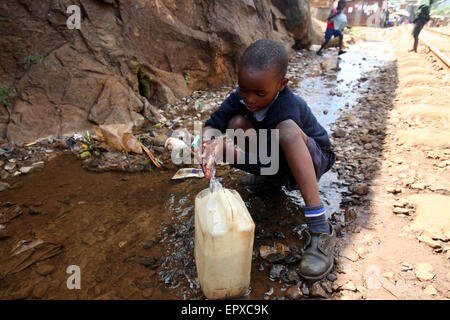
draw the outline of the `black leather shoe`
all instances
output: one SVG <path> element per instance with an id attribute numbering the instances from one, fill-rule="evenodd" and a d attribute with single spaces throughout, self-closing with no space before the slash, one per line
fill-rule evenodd
<path id="1" fill-rule="evenodd" d="M 307 229 L 304 230 L 306 237 L 305 250 L 301 261 L 298 268 L 298 273 L 304 278 L 310 280 L 319 280 L 326 276 L 332 270 L 334 259 L 334 250 L 336 243 L 336 233 L 332 225 L 329 223 L 331 230 L 331 235 L 324 233 L 317 233 L 311 232 Z"/>

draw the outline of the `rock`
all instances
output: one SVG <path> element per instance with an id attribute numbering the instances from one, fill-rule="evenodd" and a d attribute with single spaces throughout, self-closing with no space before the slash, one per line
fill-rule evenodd
<path id="1" fill-rule="evenodd" d="M 7 172 L 13 173 L 13 172 L 16 167 L 16 163 L 12 162 L 14 163 L 9 163 L 4 166 L 4 170 L 9 171 Z"/>
<path id="2" fill-rule="evenodd" d="M 42 213 L 41 210 L 35 207 L 30 207 L 29 210 L 29 214 L 32 215 L 37 215 Z"/>
<path id="3" fill-rule="evenodd" d="M 332 135 L 337 138 L 344 138 L 346 135 L 346 131 L 343 129 L 339 128 L 335 130 Z"/>
<path id="4" fill-rule="evenodd" d="M 405 199 L 401 199 L 399 200 L 394 202 L 393 205 L 395 207 L 405 208 L 406 207 L 410 205 L 409 201 L 408 201 Z"/>
<path id="5" fill-rule="evenodd" d="M 44 168 L 44 163 L 43 161 L 39 161 L 37 162 L 32 164 L 32 166 L 33 170 L 40 169 Z"/>
<path id="6" fill-rule="evenodd" d="M 148 288 L 142 291 L 142 297 L 146 299 L 148 299 L 152 297 L 154 292 L 154 288 Z"/>
<path id="7" fill-rule="evenodd" d="M 0 182 L 0 192 L 7 190 L 10 186 L 8 183 L 4 182 Z"/>
<path id="8" fill-rule="evenodd" d="M 329 294 L 333 293 L 332 286 L 331 282 L 327 281 L 322 281 L 321 284 L 322 288 Z"/>
<path id="9" fill-rule="evenodd" d="M 321 286 L 319 282 L 317 280 L 311 287 L 310 292 L 310 296 L 313 297 L 328 298 L 328 296 L 327 294 Z"/>
<path id="10" fill-rule="evenodd" d="M 276 248 L 269 246 L 261 246 L 259 252 L 261 258 L 265 259 L 271 254 L 277 253 L 277 252 Z"/>
<path id="11" fill-rule="evenodd" d="M 153 139 L 154 144 L 158 146 L 164 146 L 166 141 L 169 137 L 168 136 L 164 134 L 161 134 L 159 135 L 154 138 Z"/>
<path id="12" fill-rule="evenodd" d="M 95 236 L 91 233 L 89 233 L 82 236 L 82 243 L 87 244 L 85 245 L 91 246 L 97 242 L 97 240 Z"/>
<path id="13" fill-rule="evenodd" d="M 331 273 L 329 274 L 328 274 L 326 278 L 332 282 L 334 282 L 337 278 L 335 274 Z"/>
<path id="14" fill-rule="evenodd" d="M 298 274 L 296 270 L 294 269 L 290 270 L 289 270 L 286 275 L 287 280 L 291 283 L 297 283 L 300 279 Z"/>
<path id="15" fill-rule="evenodd" d="M 149 257 L 142 260 L 140 264 L 146 267 L 146 268 L 155 269 L 159 266 L 158 260 L 152 257 Z"/>
<path id="16" fill-rule="evenodd" d="M 408 215 L 410 214 L 410 210 L 406 208 L 398 207 L 394 207 L 393 212 L 395 214 L 401 214 Z"/>
<path id="17" fill-rule="evenodd" d="M 414 272 L 415 272 L 416 277 L 421 281 L 425 281 L 433 279 L 435 275 L 432 271 L 433 271 L 433 268 L 431 264 L 426 262 L 424 263 L 416 263 Z"/>
<path id="18" fill-rule="evenodd" d="M 33 294 L 33 296 L 39 299 L 42 299 L 45 295 L 48 290 L 49 286 L 46 282 L 42 282 L 40 283 L 34 287 Z"/>
<path id="19" fill-rule="evenodd" d="M 8 171 L 2 170 L 1 169 L 0 178 L 4 180 L 5 180 L 9 178 L 10 174 L 11 173 L 6 172 Z"/>
<path id="20" fill-rule="evenodd" d="M 265 246 L 261 246 L 259 252 L 261 257 L 271 263 L 277 263 L 283 260 L 287 255 L 290 251 L 288 247 L 285 245 L 281 243 L 277 243 L 275 247 Z"/>
<path id="21" fill-rule="evenodd" d="M 269 273 L 269 278 L 272 280 L 277 280 L 281 278 L 286 272 L 286 268 L 284 265 L 278 264 L 274 264 L 276 265 L 273 265 Z"/>
<path id="22" fill-rule="evenodd" d="M 364 136 L 361 136 L 360 140 L 362 141 L 360 142 L 367 143 L 372 142 L 374 140 L 373 136 L 367 135 L 362 135 Z"/>
<path id="23" fill-rule="evenodd" d="M 0 68 L 3 72 L 2 84 L 13 83 L 16 78 L 21 80 L 14 91 L 20 92 L 11 103 L 8 112 L 2 112 L 0 125 L 10 142 L 21 143 L 34 142 L 37 138 L 67 134 L 88 128 L 93 124 L 130 123 L 136 126 L 142 124 L 145 100 L 157 107 L 172 105 L 206 83 L 213 88 L 237 80 L 237 72 L 234 61 L 254 39 L 268 38 L 280 41 L 290 52 L 293 46 L 305 47 L 311 44 L 311 21 L 308 1 L 254 1 L 238 0 L 231 3 L 220 2 L 180 0 L 180 2 L 151 2 L 142 6 L 126 5 L 106 6 L 97 1 L 83 7 L 83 14 L 91 19 L 82 21 L 82 28 L 68 37 L 65 25 L 66 10 L 55 1 L 44 8 L 32 2 L 8 2 L 1 8 L 5 15 L 12 18 L 1 22 L 0 27 L 4 30 L 18 29 L 15 39 L 0 39 L 0 45 L 9 49 L 0 53 Z M 40 46 L 53 49 L 46 54 L 40 51 L 30 52 L 27 57 L 11 54 Z M 24 35 L 31 29 L 41 31 L 44 37 L 29 38 Z M 180 54 L 180 48 L 190 48 L 186 54 Z M 21 63 L 24 58 L 33 58 L 31 63 Z M 3 113 L 10 114 L 10 119 L 4 119 Z"/>
<path id="24" fill-rule="evenodd" d="M 286 295 L 288 298 L 293 300 L 301 298 L 304 295 L 298 286 L 292 286 L 287 290 Z"/>
<path id="25" fill-rule="evenodd" d="M 359 255 L 351 248 L 347 248 L 345 249 L 339 253 L 339 255 L 346 258 L 351 261 L 356 262 L 358 259 L 359 261 Z"/>
<path id="26" fill-rule="evenodd" d="M 436 295 L 438 293 L 436 289 L 430 284 L 431 285 L 429 285 L 424 289 L 424 293 L 428 295 Z"/>
<path id="27" fill-rule="evenodd" d="M 54 272 L 55 268 L 53 265 L 41 265 L 37 267 L 36 271 L 39 275 L 44 276 L 46 276 Z"/>
<path id="28" fill-rule="evenodd" d="M 281 1 L 277 0 L 272 2 L 271 13 L 273 15 L 275 27 L 281 32 L 285 32 L 285 30 L 293 36 L 295 42 L 292 46 L 293 48 L 298 49 L 309 47 L 312 41 L 311 37 L 312 35 L 312 25 L 309 2 L 305 1 Z M 308 17 L 302 19 L 298 17 Z"/>
<path id="29" fill-rule="evenodd" d="M 283 261 L 285 257 L 284 255 L 277 252 L 278 253 L 273 253 L 267 256 L 266 259 L 269 263 L 279 263 Z"/>
<path id="30" fill-rule="evenodd" d="M 33 168 L 34 167 L 30 167 L 29 166 L 25 167 L 21 167 L 19 171 L 23 174 L 27 174 L 31 172 L 32 172 Z"/>
<path id="31" fill-rule="evenodd" d="M 373 144 L 368 143 L 366 144 L 364 144 L 364 149 L 367 150 L 371 150 L 373 148 L 372 145 Z"/>
<path id="32" fill-rule="evenodd" d="M 21 286 L 17 291 L 10 293 L 11 298 L 15 300 L 23 300 L 29 297 L 31 294 L 33 290 L 33 287 L 31 286 Z"/>
<path id="33" fill-rule="evenodd" d="M 386 186 L 386 190 L 388 193 L 392 193 L 395 194 L 400 193 L 402 192 L 401 188 L 394 187 L 390 186 L 388 186 L 387 188 Z"/>
<path id="34" fill-rule="evenodd" d="M 117 299 L 117 292 L 113 290 L 110 291 L 95 298 L 95 300 L 110 300 Z"/>
<path id="35" fill-rule="evenodd" d="M 423 234 L 418 237 L 418 239 L 419 241 L 424 243 L 434 249 L 437 249 L 441 247 L 441 244 L 438 242 L 432 239 L 432 238 L 425 234 Z"/>
<path id="36" fill-rule="evenodd" d="M 354 188 L 354 192 L 359 195 L 362 196 L 368 194 L 369 190 L 369 186 L 366 184 L 359 184 Z"/>
<path id="37" fill-rule="evenodd" d="M 426 187 L 426 185 L 422 183 L 418 182 L 411 184 L 411 188 L 420 190 L 424 190 Z"/>
<path id="38" fill-rule="evenodd" d="M 438 239 L 445 242 L 450 240 L 450 210 L 447 209 L 450 207 L 450 199 L 447 195 L 431 194 L 419 194 L 408 197 L 415 206 L 415 218 L 410 228 L 415 231 L 422 231 L 433 239 Z M 439 215 L 435 214 L 439 211 Z"/>

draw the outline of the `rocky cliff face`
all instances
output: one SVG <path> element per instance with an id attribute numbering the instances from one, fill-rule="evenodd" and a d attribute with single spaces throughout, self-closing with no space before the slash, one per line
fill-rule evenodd
<path id="1" fill-rule="evenodd" d="M 265 0 L 49 0 L 3 0 L 0 4 L 0 71 L 0 137 L 15 143 L 28 143 L 48 136 L 69 134 L 90 128 L 94 124 L 131 123 L 136 126 L 142 125 L 147 117 L 151 120 L 152 105 L 162 109 L 198 88 L 233 83 L 236 79 L 236 68 L 240 54 L 253 41 L 263 38 L 270 38 L 283 42 L 287 48 L 309 45 L 310 40 L 309 31 L 310 21 L 308 0 L 275 1 Z M 70 5 L 78 5 L 81 15 L 81 29 L 69 29 L 66 24 L 67 20 L 74 12 L 66 12 Z"/>

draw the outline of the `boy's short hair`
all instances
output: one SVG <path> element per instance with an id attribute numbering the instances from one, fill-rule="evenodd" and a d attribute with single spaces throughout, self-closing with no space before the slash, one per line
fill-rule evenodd
<path id="1" fill-rule="evenodd" d="M 345 8 L 346 4 L 346 1 L 344 0 L 339 0 L 337 7 L 338 9 L 342 9 Z"/>
<path id="2" fill-rule="evenodd" d="M 282 44 L 276 41 L 268 39 L 263 39 L 255 42 L 248 47 L 244 52 L 241 61 L 241 66 L 255 70 L 261 71 L 270 68 L 275 68 L 280 79 L 280 80 L 285 77 L 287 70 L 289 59 L 288 53 Z"/>

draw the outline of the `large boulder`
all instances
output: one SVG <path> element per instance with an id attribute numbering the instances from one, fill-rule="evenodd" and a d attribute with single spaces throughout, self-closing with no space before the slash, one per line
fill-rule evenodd
<path id="1" fill-rule="evenodd" d="M 236 83 L 238 60 L 244 49 L 256 39 L 271 38 L 282 42 L 289 50 L 294 44 L 293 34 L 298 45 L 309 42 L 300 38 L 308 36 L 309 17 L 305 0 L 288 1 L 289 5 L 280 5 L 279 1 L 259 0 L 233 0 L 221 1 L 199 0 L 41 0 L 2 0 L 0 4 L 0 28 L 2 32 L 0 39 L 0 88 L 9 86 L 15 94 L 5 98 L 8 104 L 0 103 L 0 139 L 6 135 L 10 142 L 25 143 L 49 136 L 72 134 L 91 128 L 95 124 L 127 123 L 139 127 L 144 121 L 144 106 L 149 103 L 161 109 L 202 87 Z M 73 12 L 67 13 L 67 7 L 77 4 L 81 13 L 81 29 L 68 29 L 66 22 Z M 297 24 L 292 28 L 289 6 L 293 5 Z M 307 22 L 302 24 L 297 20 L 303 17 Z"/>
<path id="2" fill-rule="evenodd" d="M 285 26 L 288 32 L 292 34 L 295 40 L 295 49 L 309 48 L 312 43 L 311 22 L 310 6 L 308 0 L 272 0 L 273 5 L 278 8 L 280 12 L 284 14 L 286 18 L 285 22 Z"/>

